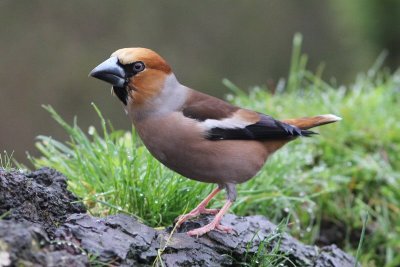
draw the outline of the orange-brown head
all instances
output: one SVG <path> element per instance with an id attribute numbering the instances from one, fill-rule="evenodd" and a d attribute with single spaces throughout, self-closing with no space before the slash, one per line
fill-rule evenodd
<path id="1" fill-rule="evenodd" d="M 139 105 L 156 96 L 160 93 L 164 85 L 166 79 L 172 72 L 170 67 L 162 57 L 152 50 L 145 48 L 125 48 L 115 51 L 110 58 L 105 61 L 92 70 L 89 75 L 107 82 L 113 85 L 113 91 L 126 106 L 130 97 L 134 103 Z"/>

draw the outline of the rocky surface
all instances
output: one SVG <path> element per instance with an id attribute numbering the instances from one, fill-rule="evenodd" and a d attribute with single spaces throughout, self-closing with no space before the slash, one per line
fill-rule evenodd
<path id="1" fill-rule="evenodd" d="M 150 266 L 154 263 L 164 266 L 240 266 L 251 263 L 254 267 L 262 263 L 255 255 L 272 253 L 282 256 L 273 262 L 282 266 L 354 266 L 355 259 L 333 245 L 320 248 L 303 244 L 289 235 L 280 232 L 277 227 L 262 216 L 240 217 L 230 214 L 223 217 L 222 224 L 234 227 L 236 233 L 226 234 L 213 231 L 199 238 L 189 237 L 184 232 L 208 223 L 213 217 L 203 216 L 190 222 L 184 223 L 179 230 L 170 235 L 172 227 L 162 230 L 153 229 L 126 215 L 119 214 L 102 218 L 93 217 L 85 213 L 84 207 L 78 204 L 71 204 L 76 198 L 66 190 L 66 178 L 57 172 L 49 169 L 42 169 L 30 174 L 22 174 L 18 172 L 7 172 L 0 170 L 0 214 L 7 212 L 0 222 L 0 266 L 87 266 L 102 263 L 112 266 Z"/>
<path id="2" fill-rule="evenodd" d="M 133 218 L 125 215 L 117 215 L 104 218 L 95 218 L 85 214 L 77 214 L 69 217 L 66 223 L 56 233 L 59 239 L 74 243 L 94 255 L 99 255 L 99 260 L 103 262 L 111 262 L 137 266 L 141 265 L 146 266 L 151 265 L 155 260 L 160 250 L 161 260 L 165 266 L 226 266 L 239 265 L 250 261 L 258 251 L 261 244 L 265 249 L 265 253 L 272 252 L 282 255 L 280 262 L 286 266 L 354 266 L 354 259 L 333 245 L 320 248 L 303 244 L 285 233 L 280 233 L 278 227 L 261 216 L 253 216 L 241 217 L 229 214 L 223 218 L 222 224 L 234 227 L 236 233 L 227 235 L 216 231 L 211 232 L 199 238 L 189 237 L 186 233 L 176 232 L 170 238 L 170 233 L 166 230 L 156 230 L 140 223 Z M 194 221 L 183 224 L 181 231 L 186 231 L 206 224 L 211 220 L 212 216 L 204 216 Z"/>
<path id="3" fill-rule="evenodd" d="M 67 180 L 65 176 L 55 170 L 48 168 L 43 168 L 36 171 L 26 174 L 16 171 L 6 172 L 0 168 L 0 215 L 5 214 L 5 218 L 20 221 L 27 221 L 39 225 L 52 237 L 56 227 L 60 225 L 64 222 L 68 215 L 75 213 L 85 213 L 86 209 L 80 202 L 76 203 L 77 199 L 72 193 L 67 190 Z"/>
<path id="4" fill-rule="evenodd" d="M 56 242 L 50 240 L 46 232 L 41 228 L 28 222 L 17 222 L 13 220 L 2 220 L 0 223 L 0 266 L 83 266 L 88 266 L 88 259 L 86 255 L 78 254 L 71 254 L 67 249 L 59 249 Z"/>

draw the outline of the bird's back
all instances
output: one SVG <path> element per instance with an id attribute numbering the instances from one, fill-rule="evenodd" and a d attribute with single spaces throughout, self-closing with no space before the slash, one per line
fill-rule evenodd
<path id="1" fill-rule="evenodd" d="M 222 100 L 192 90 L 187 88 L 186 99 L 180 107 L 173 111 L 157 116 L 149 116 L 144 119 L 134 121 L 135 126 L 142 140 L 151 153 L 166 166 L 189 178 L 205 182 L 217 183 L 221 182 L 241 183 L 253 177 L 262 167 L 271 154 L 288 142 L 303 134 L 300 129 L 274 119 L 269 116 L 234 106 Z"/>

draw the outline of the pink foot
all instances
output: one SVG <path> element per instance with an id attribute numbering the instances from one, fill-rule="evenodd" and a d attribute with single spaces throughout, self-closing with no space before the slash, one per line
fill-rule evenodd
<path id="1" fill-rule="evenodd" d="M 212 221 L 212 223 L 206 225 L 200 228 L 195 229 L 187 232 L 188 235 L 191 236 L 201 236 L 210 231 L 215 229 L 215 225 Z"/>
<path id="2" fill-rule="evenodd" d="M 234 231 L 232 227 L 226 226 L 224 226 L 220 224 L 216 226 L 216 229 L 222 232 L 227 233 L 233 233 L 233 231 Z"/>
<path id="3" fill-rule="evenodd" d="M 232 204 L 232 201 L 228 200 L 227 200 L 222 209 L 217 214 L 212 222 L 200 228 L 195 229 L 188 232 L 186 233 L 190 236 L 200 236 L 210 231 L 215 229 L 221 231 L 225 233 L 229 233 L 233 231 L 232 228 L 225 226 L 221 225 L 220 222 L 223 216 Z"/>
<path id="4" fill-rule="evenodd" d="M 205 209 L 201 212 L 199 213 L 204 214 L 210 214 L 215 215 L 219 213 L 220 209 Z"/>
<path id="5" fill-rule="evenodd" d="M 198 216 L 200 213 L 200 212 L 193 210 L 193 211 L 187 214 L 181 215 L 178 217 L 177 223 L 176 221 L 176 226 L 178 227 L 184 222 L 191 218 Z"/>
<path id="6" fill-rule="evenodd" d="M 217 224 L 216 226 L 215 222 L 212 222 L 200 228 L 195 229 L 187 232 L 188 235 L 191 236 L 200 236 L 213 230 L 218 230 L 225 233 L 232 233 L 233 231 L 234 230 L 230 227 L 224 226 L 220 224 Z"/>
<path id="7" fill-rule="evenodd" d="M 190 213 L 179 216 L 176 224 L 178 227 L 184 222 L 191 218 L 195 217 L 201 214 L 209 214 L 216 215 L 221 210 L 217 209 L 206 209 L 203 207 L 198 207 L 190 212 Z"/>
<path id="8" fill-rule="evenodd" d="M 218 214 L 219 210 L 217 209 L 206 209 L 206 207 L 211 199 L 221 190 L 218 186 L 217 188 L 212 191 L 197 207 L 187 214 L 186 214 L 179 216 L 176 225 L 178 227 L 184 222 L 189 219 L 197 216 L 201 214 Z"/>

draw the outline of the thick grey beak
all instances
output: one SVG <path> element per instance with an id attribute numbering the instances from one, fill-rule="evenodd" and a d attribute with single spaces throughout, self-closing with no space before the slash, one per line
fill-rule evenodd
<path id="1" fill-rule="evenodd" d="M 126 74 L 123 68 L 118 64 L 118 60 L 117 57 L 111 57 L 94 68 L 88 75 L 99 79 L 109 83 L 117 87 L 124 87 L 125 82 L 126 78 Z"/>

